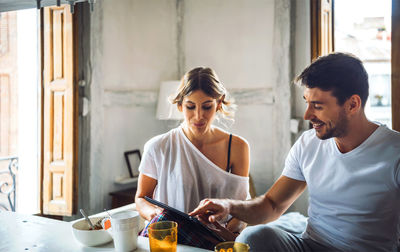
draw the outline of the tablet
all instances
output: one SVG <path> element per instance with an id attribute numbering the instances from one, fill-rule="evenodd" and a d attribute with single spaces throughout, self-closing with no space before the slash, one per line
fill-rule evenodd
<path id="1" fill-rule="evenodd" d="M 205 225 L 202 223 L 196 218 L 178 210 L 163 203 L 153 199 L 146 196 L 143 198 L 149 202 L 162 208 L 169 211 L 172 215 L 175 215 L 181 217 L 180 219 L 182 219 L 192 225 L 199 231 L 203 233 L 205 234 L 203 235 L 208 235 L 217 240 L 221 242 L 225 241 L 225 239 L 224 239 L 217 234 L 211 230 Z"/>

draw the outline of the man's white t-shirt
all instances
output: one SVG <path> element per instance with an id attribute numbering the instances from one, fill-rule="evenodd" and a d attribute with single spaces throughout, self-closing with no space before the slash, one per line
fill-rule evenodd
<path id="1" fill-rule="evenodd" d="M 305 181 L 308 187 L 309 195 L 308 223 L 307 228 L 303 236 L 345 251 L 397 251 L 397 246 L 400 235 L 399 231 L 400 205 L 400 133 L 391 130 L 381 124 L 361 145 L 347 153 L 341 153 L 338 149 L 334 139 L 320 140 L 313 129 L 305 132 L 294 144 L 287 158 L 282 175 L 296 180 Z"/>
<path id="2" fill-rule="evenodd" d="M 205 198 L 227 198 L 245 200 L 249 194 L 249 178 L 229 173 L 223 170 L 216 165 L 197 149 L 184 134 L 181 126 L 164 134 L 154 137 L 147 142 L 144 147 L 144 151 L 139 170 L 142 174 L 157 180 L 157 184 L 154 194 L 155 199 L 184 212 L 189 212 L 198 206 L 199 202 Z"/>

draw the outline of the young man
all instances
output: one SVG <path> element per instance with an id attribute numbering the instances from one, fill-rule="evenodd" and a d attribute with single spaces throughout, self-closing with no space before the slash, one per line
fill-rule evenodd
<path id="1" fill-rule="evenodd" d="M 203 220 L 206 215 L 210 222 L 215 222 L 229 214 L 250 224 L 268 223 L 280 217 L 308 186 L 309 193 L 309 217 L 306 230 L 300 238 L 282 230 L 264 225 L 258 225 L 246 228 L 236 240 L 242 242 L 248 243 L 253 251 L 397 251 L 399 234 L 400 202 L 400 133 L 389 129 L 385 126 L 368 120 L 365 115 L 364 109 L 368 96 L 368 76 L 360 60 L 350 54 L 334 53 L 318 59 L 306 68 L 296 80 L 305 86 L 304 95 L 307 107 L 303 118 L 312 122 L 313 129 L 307 131 L 298 139 L 289 152 L 282 175 L 264 195 L 250 201 L 242 201 L 223 199 L 205 199 L 190 215 L 199 215 Z"/>

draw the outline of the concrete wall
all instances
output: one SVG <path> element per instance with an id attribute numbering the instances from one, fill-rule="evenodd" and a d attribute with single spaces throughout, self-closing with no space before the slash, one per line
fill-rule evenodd
<path id="1" fill-rule="evenodd" d="M 92 72 L 90 106 L 91 127 L 90 174 L 90 211 L 95 212 L 111 207 L 111 199 L 108 193 L 115 190 L 124 189 L 124 186 L 115 185 L 114 180 L 118 177 L 128 175 L 128 171 L 124 161 L 123 151 L 135 149 L 143 149 L 144 143 L 151 137 L 166 131 L 166 126 L 155 118 L 157 91 L 161 80 L 177 79 L 176 15 L 176 2 L 171 0 L 149 1 L 141 1 L 122 0 L 118 1 L 97 1 L 95 10 L 92 14 L 91 27 L 91 60 Z"/>
<path id="2" fill-rule="evenodd" d="M 291 136 L 289 128 L 291 110 L 296 108 L 292 100 L 293 87 L 291 87 L 294 65 L 302 67 L 303 61 L 297 57 L 293 64 L 293 41 L 302 40 L 302 34 L 296 32 L 295 40 L 293 29 L 294 3 L 289 0 L 219 0 L 156 0 L 148 1 L 132 0 L 104 1 L 98 0 L 91 16 L 90 33 L 89 90 L 86 95 L 89 100 L 90 136 L 90 149 L 86 153 L 89 158 L 89 186 L 90 196 L 86 195 L 90 214 L 110 207 L 111 198 L 108 193 L 125 187 L 113 183 L 116 177 L 128 174 L 123 158 L 123 151 L 134 149 L 143 149 L 143 145 L 150 137 L 165 132 L 172 126 L 170 122 L 158 121 L 155 117 L 158 90 L 161 81 L 180 78 L 183 73 L 198 65 L 209 66 L 215 69 L 220 78 L 236 100 L 238 107 L 235 123 L 229 130 L 246 138 L 251 145 L 251 174 L 254 180 L 257 194 L 263 194 L 281 173 L 286 155 L 291 145 Z M 299 16 L 306 12 L 305 8 L 296 16 L 296 20 L 303 24 L 307 21 Z"/>
<path id="3" fill-rule="evenodd" d="M 310 23 L 310 0 L 297 0 L 296 3 L 294 17 L 293 19 L 294 23 L 291 30 L 294 31 L 293 56 L 293 72 L 294 76 L 299 75 L 302 71 L 311 61 L 311 46 Z M 296 85 L 292 85 L 292 108 L 293 118 L 300 119 L 300 132 L 297 134 L 292 134 L 292 143 L 301 135 L 301 133 L 308 129 L 308 121 L 304 121 L 302 118 L 305 111 L 306 105 L 303 98 L 303 88 Z M 304 214 L 307 214 L 308 202 L 308 189 L 306 192 L 301 195 L 297 201 L 295 201 L 291 210 L 298 211 Z"/>
<path id="4" fill-rule="evenodd" d="M 185 71 L 199 65 L 210 66 L 216 71 L 228 90 L 235 93 L 238 107 L 234 123 L 230 129 L 233 133 L 239 134 L 248 140 L 251 148 L 251 174 L 254 179 L 257 194 L 262 194 L 273 181 L 273 171 L 274 145 L 267 144 L 273 138 L 274 132 L 272 128 L 274 105 L 274 93 L 275 85 L 273 73 L 273 56 L 275 4 L 274 0 L 250 1 L 217 1 L 211 0 L 201 1 L 192 0 L 181 2 L 184 5 L 182 47 L 184 58 L 184 67 Z M 251 95 L 253 99 L 242 101 L 242 97 L 253 89 L 257 89 L 264 94 L 255 92 Z M 257 101 L 257 97 L 267 96 L 271 97 L 270 101 Z"/>

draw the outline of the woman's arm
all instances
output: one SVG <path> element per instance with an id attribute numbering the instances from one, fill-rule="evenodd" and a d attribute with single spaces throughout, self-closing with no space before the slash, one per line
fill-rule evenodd
<path id="1" fill-rule="evenodd" d="M 158 181 L 141 173 L 139 174 L 138 183 L 138 188 L 136 193 L 135 198 L 136 207 L 140 214 L 143 218 L 149 221 L 158 214 L 162 213 L 162 209 L 155 206 L 144 199 L 144 196 L 148 196 L 148 197 L 152 198 L 153 196 L 154 191 Z"/>
<path id="2" fill-rule="evenodd" d="M 249 175 L 250 163 L 250 149 L 248 143 L 242 138 L 237 136 L 233 136 L 232 141 L 230 157 L 231 163 L 230 161 L 231 171 L 232 173 L 241 176 L 248 177 Z"/>
<path id="3" fill-rule="evenodd" d="M 243 139 L 237 136 L 233 136 L 232 140 L 231 153 L 231 161 L 232 173 L 240 176 L 249 177 L 250 159 L 250 152 L 248 143 Z M 241 232 L 247 225 L 246 223 L 239 220 L 233 217 L 227 224 L 226 228 L 232 232 L 235 233 Z"/>

